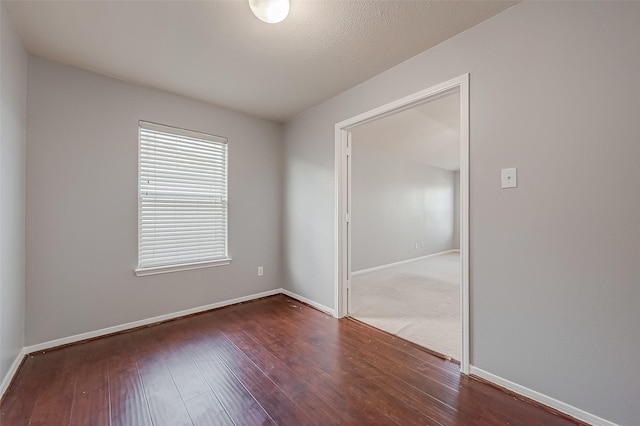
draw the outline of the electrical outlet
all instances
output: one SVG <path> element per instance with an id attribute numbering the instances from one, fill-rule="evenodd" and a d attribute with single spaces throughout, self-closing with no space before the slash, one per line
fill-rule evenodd
<path id="1" fill-rule="evenodd" d="M 415 249 L 418 249 L 419 247 L 419 245 L 416 241 L 415 245 Z"/>
<path id="2" fill-rule="evenodd" d="M 258 269 L 258 274 L 256 275 L 260 276 L 263 276 L 263 266 L 259 266 Z"/>
<path id="3" fill-rule="evenodd" d="M 424 248 L 424 242 L 421 242 L 421 248 Z"/>

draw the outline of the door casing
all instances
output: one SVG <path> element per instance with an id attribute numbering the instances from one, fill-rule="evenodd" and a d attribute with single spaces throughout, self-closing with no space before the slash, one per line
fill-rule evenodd
<path id="1" fill-rule="evenodd" d="M 469 131 L 469 73 L 420 91 L 335 124 L 336 207 L 335 230 L 337 243 L 336 252 L 335 291 L 335 314 L 338 319 L 348 315 L 350 299 L 349 295 L 351 279 L 351 252 L 350 248 L 351 234 L 350 218 L 351 210 L 351 139 L 351 128 L 431 100 L 457 88 L 460 94 L 460 222 L 461 282 L 461 373 L 469 374 L 470 355 L 469 276 L 469 147 L 470 140 Z"/>

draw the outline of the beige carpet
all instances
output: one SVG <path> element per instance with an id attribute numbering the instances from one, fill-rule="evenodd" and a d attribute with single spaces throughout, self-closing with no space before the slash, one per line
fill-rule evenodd
<path id="1" fill-rule="evenodd" d="M 460 360 L 461 329 L 460 320 L 460 252 L 451 252 L 379 270 L 352 276 L 351 316 L 370 325 L 401 337 L 454 359 Z"/>

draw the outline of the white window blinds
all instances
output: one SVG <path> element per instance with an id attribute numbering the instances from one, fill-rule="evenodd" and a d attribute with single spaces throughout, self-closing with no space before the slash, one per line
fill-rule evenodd
<path id="1" fill-rule="evenodd" d="M 138 247 L 139 253 L 137 274 L 141 275 L 207 266 L 229 262 L 227 250 L 227 142 L 225 138 L 139 121 L 139 152 Z"/>

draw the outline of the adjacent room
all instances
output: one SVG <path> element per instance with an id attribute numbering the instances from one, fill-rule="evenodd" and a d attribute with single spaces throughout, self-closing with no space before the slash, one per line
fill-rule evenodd
<path id="1" fill-rule="evenodd" d="M 325 425 L 330 424 L 624 426 L 638 425 L 640 385 L 640 230 L 639 221 L 640 1 L 464 1 L 274 0 L 182 1 L 0 0 L 0 425 Z M 346 185 L 344 165 L 352 162 L 351 188 Z M 428 103 L 421 93 L 442 94 Z"/>
<path id="2" fill-rule="evenodd" d="M 351 186 L 348 192 L 351 197 L 351 286 L 349 314 L 356 319 L 422 346 L 446 358 L 460 360 L 461 328 L 460 315 L 461 285 L 459 189 L 460 185 L 460 111 L 459 90 L 353 128 L 351 132 Z"/>

